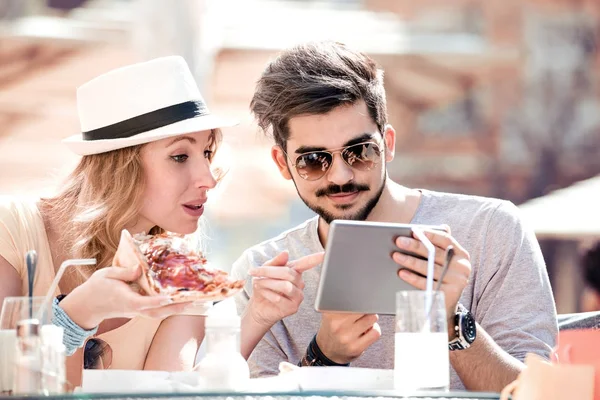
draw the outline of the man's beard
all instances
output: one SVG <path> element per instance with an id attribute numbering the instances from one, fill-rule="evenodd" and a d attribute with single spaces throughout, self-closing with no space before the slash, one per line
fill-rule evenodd
<path id="1" fill-rule="evenodd" d="M 346 214 L 336 215 L 310 202 L 301 195 L 296 185 L 297 192 L 304 204 L 317 214 L 328 224 L 337 219 L 362 221 L 366 220 L 377 204 L 385 187 L 385 176 L 380 186 L 374 196 L 367 201 L 365 205 L 355 212 Z M 337 185 L 331 185 L 325 188 L 320 189 L 314 194 L 318 197 L 323 197 L 329 195 L 344 193 L 349 193 L 365 191 L 369 191 L 370 187 L 367 185 L 350 182 L 341 186 Z M 336 206 L 336 208 L 343 211 L 353 206 L 344 204 Z"/>

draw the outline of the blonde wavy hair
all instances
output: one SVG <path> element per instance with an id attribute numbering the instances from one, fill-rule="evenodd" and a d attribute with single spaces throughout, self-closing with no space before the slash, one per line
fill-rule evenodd
<path id="1" fill-rule="evenodd" d="M 125 227 L 136 224 L 145 188 L 141 151 L 144 145 L 140 145 L 98 154 L 84 156 L 66 181 L 58 195 L 51 198 L 42 199 L 42 206 L 46 211 L 46 216 L 54 226 L 61 227 L 59 245 L 68 251 L 67 258 L 95 258 L 97 262 L 95 266 L 79 271 L 78 284 L 84 281 L 96 270 L 110 265 L 118 246 L 121 232 Z M 213 158 L 223 135 L 219 129 L 212 130 L 209 144 L 213 151 Z M 154 234 L 165 232 L 161 227 L 155 226 L 147 233 Z M 216 178 L 220 181 L 221 175 L 217 174 Z"/>

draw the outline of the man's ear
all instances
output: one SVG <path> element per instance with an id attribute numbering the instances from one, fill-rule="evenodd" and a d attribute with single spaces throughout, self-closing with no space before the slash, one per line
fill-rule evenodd
<path id="1" fill-rule="evenodd" d="M 386 162 L 390 162 L 394 159 L 395 153 L 396 136 L 396 132 L 391 125 L 387 124 L 384 129 L 384 133 L 383 135 L 385 142 L 385 156 Z"/>
<path id="2" fill-rule="evenodd" d="M 277 166 L 281 175 L 287 180 L 291 180 L 292 178 L 287 162 L 287 158 L 283 150 L 279 145 L 274 145 L 271 150 L 271 155 L 273 160 Z"/>

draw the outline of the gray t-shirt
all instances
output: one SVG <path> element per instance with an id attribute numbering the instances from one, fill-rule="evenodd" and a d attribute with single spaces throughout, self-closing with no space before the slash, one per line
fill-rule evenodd
<path id="1" fill-rule="evenodd" d="M 543 257 L 534 234 L 523 226 L 518 214 L 518 210 L 512 203 L 502 200 L 421 190 L 423 196 L 411 224 L 446 224 L 450 226 L 452 234 L 471 256 L 472 270 L 470 280 L 459 301 L 470 310 L 477 321 L 505 351 L 522 361 L 527 353 L 532 352 L 547 358 L 555 343 L 557 332 L 556 309 Z M 321 270 L 319 266 L 302 274 L 305 282 L 304 299 L 297 313 L 286 318 L 275 324 L 256 347 L 249 360 L 252 377 L 276 375 L 280 361 L 287 361 L 296 364 L 305 353 L 307 346 L 319 328 L 321 317 L 313 308 Z M 280 235 L 246 250 L 233 266 L 232 274 L 239 279 L 247 279 L 249 269 L 263 264 L 283 250 L 289 250 L 291 260 L 324 250 L 317 233 L 318 221 L 317 216 Z M 380 316 L 381 337 L 350 365 L 356 367 L 390 369 L 394 368 L 394 316 Z M 252 291 L 251 278 L 244 291 L 235 298 L 239 313 L 245 308 Z M 464 388 L 455 371 L 451 369 L 451 389 Z"/>

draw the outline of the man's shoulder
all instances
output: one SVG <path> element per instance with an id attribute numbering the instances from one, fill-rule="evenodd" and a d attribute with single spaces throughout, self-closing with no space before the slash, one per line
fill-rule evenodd
<path id="1" fill-rule="evenodd" d="M 249 252 L 261 252 L 270 250 L 277 251 L 286 250 L 291 245 L 295 245 L 301 243 L 305 245 L 312 245 L 315 240 L 318 240 L 316 233 L 318 221 L 318 217 L 313 217 L 294 227 L 284 231 L 275 237 L 268 239 L 248 249 Z"/>
<path id="2" fill-rule="evenodd" d="M 488 197 L 476 195 L 428 190 L 422 190 L 423 194 L 430 199 L 438 203 L 442 203 L 454 205 L 459 204 L 466 206 L 481 207 L 479 206 L 497 207 L 504 203 L 508 202 L 508 201 L 492 197 Z"/>
<path id="3" fill-rule="evenodd" d="M 511 220 L 515 221 L 519 219 L 519 209 L 510 201 L 497 198 L 474 195 L 456 193 L 432 191 L 423 191 L 424 196 L 427 198 L 425 205 L 427 213 L 440 214 L 446 217 L 453 217 L 457 219 L 461 219 L 465 218 L 471 220 L 486 216 L 505 221 Z"/>
<path id="4" fill-rule="evenodd" d="M 244 251 L 232 268 L 240 272 L 253 266 L 261 265 L 281 252 L 285 250 L 289 251 L 291 259 L 318 251 L 323 250 L 318 248 L 320 245 L 317 232 L 318 217 L 313 217 L 294 227 L 285 231 L 274 237 L 266 240 L 251 247 Z"/>

